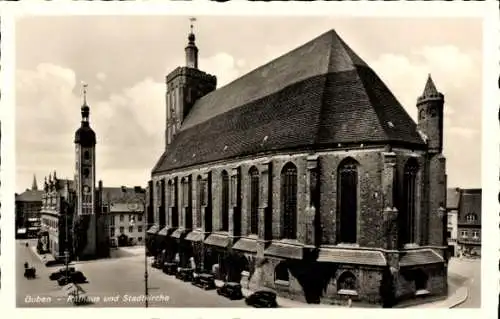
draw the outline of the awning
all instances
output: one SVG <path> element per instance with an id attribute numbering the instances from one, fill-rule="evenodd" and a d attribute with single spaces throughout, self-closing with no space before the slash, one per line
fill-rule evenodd
<path id="1" fill-rule="evenodd" d="M 265 250 L 264 255 L 271 256 L 296 259 L 303 259 L 303 246 L 286 242 L 272 242 L 270 246 Z"/>
<path id="2" fill-rule="evenodd" d="M 229 244 L 229 239 L 228 235 L 222 234 L 210 234 L 204 242 L 204 243 L 209 245 L 221 247 L 226 249 Z"/>
<path id="3" fill-rule="evenodd" d="M 169 231 L 171 228 L 170 229 L 167 225 L 167 227 L 165 227 L 158 232 L 157 235 L 160 236 L 168 236 Z"/>
<path id="4" fill-rule="evenodd" d="M 250 238 L 242 237 L 234 244 L 232 248 L 235 250 L 238 250 L 247 252 L 256 253 L 257 251 L 257 240 L 255 239 Z"/>
<path id="5" fill-rule="evenodd" d="M 201 232 L 197 231 L 193 231 L 189 233 L 188 233 L 186 237 L 185 238 L 186 240 L 194 242 L 199 242 L 203 241 L 204 234 Z"/>
<path id="6" fill-rule="evenodd" d="M 157 225 L 153 225 L 148 231 L 147 229 L 147 234 L 149 234 L 153 235 L 157 234 L 159 230 L 159 226 Z"/>
<path id="7" fill-rule="evenodd" d="M 427 264 L 443 263 L 444 259 L 437 253 L 431 249 L 421 249 L 419 250 L 413 250 L 407 251 L 401 254 L 399 264 L 401 267 L 408 266 L 426 265 Z"/>
<path id="8" fill-rule="evenodd" d="M 181 238 L 182 238 L 186 231 L 187 230 L 183 228 L 179 228 L 175 230 L 171 235 L 171 237 L 180 239 Z"/>
<path id="9" fill-rule="evenodd" d="M 39 227 L 29 227 L 28 230 L 35 230 L 36 231 L 40 229 Z"/>
<path id="10" fill-rule="evenodd" d="M 343 263 L 346 264 L 356 264 L 378 266 L 386 266 L 387 264 L 386 258 L 382 252 L 373 250 L 350 249 L 340 248 L 321 248 L 319 254 L 317 261 L 320 262 Z"/>

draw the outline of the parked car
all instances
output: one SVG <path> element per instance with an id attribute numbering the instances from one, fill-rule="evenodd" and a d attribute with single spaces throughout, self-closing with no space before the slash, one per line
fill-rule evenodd
<path id="1" fill-rule="evenodd" d="M 75 271 L 68 276 L 64 275 L 60 277 L 57 281 L 59 286 L 63 286 L 68 284 L 71 283 L 83 283 L 87 282 L 87 279 L 81 271 Z"/>
<path id="2" fill-rule="evenodd" d="M 193 279 L 193 277 L 194 269 L 190 268 L 178 268 L 178 270 L 176 274 L 176 278 L 186 282 L 188 281 L 192 281 Z"/>
<path id="3" fill-rule="evenodd" d="M 258 308 L 274 308 L 278 307 L 277 300 L 276 302 L 276 297 L 277 297 L 275 292 L 267 290 L 261 290 L 255 292 L 251 295 L 246 298 L 245 301 L 247 305 L 252 306 Z"/>
<path id="4" fill-rule="evenodd" d="M 158 269 L 162 269 L 162 265 L 159 260 L 155 259 L 152 264 L 152 267 Z"/>
<path id="5" fill-rule="evenodd" d="M 238 300 L 243 298 L 243 296 L 241 284 L 234 282 L 226 282 L 222 287 L 218 287 L 217 289 L 217 293 L 222 296 L 224 296 L 232 300 Z"/>
<path id="6" fill-rule="evenodd" d="M 163 266 L 163 267 L 162 271 L 166 274 L 171 275 L 176 275 L 177 271 L 178 264 L 170 262 L 165 262 Z"/>
<path id="7" fill-rule="evenodd" d="M 66 275 L 66 267 L 63 267 L 54 272 L 49 275 L 49 279 L 52 280 L 58 280 L 61 276 Z M 75 267 L 68 267 L 68 273 L 70 274 L 76 272 L 76 271 Z"/>
<path id="8" fill-rule="evenodd" d="M 192 284 L 201 288 L 207 290 L 215 289 L 216 288 L 214 275 L 210 274 L 203 273 L 193 278 Z"/>

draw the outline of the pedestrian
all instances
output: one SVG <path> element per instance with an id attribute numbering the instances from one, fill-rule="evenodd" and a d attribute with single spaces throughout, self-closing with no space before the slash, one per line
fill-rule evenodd
<path id="1" fill-rule="evenodd" d="M 348 300 L 348 307 L 351 308 L 352 306 L 352 300 L 350 297 Z"/>

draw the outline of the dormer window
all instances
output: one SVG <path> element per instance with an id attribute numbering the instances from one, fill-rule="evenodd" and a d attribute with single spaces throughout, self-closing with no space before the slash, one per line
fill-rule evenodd
<path id="1" fill-rule="evenodd" d="M 469 213 L 471 214 L 467 214 L 466 217 L 466 221 L 469 222 L 476 222 L 477 220 L 477 215 L 473 213 Z"/>

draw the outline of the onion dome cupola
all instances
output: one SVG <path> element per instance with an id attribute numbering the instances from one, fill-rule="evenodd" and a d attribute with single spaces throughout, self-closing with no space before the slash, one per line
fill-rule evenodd
<path id="1" fill-rule="evenodd" d="M 193 22 L 197 20 L 194 18 L 190 18 L 191 23 L 190 26 L 190 32 L 188 36 L 188 44 L 185 49 L 186 57 L 186 66 L 191 68 L 198 69 L 198 49 L 195 43 L 195 36 L 193 30 Z"/>
<path id="2" fill-rule="evenodd" d="M 81 108 L 81 113 L 82 117 L 81 124 L 80 128 L 75 132 L 75 138 L 74 143 L 79 144 L 85 147 L 90 147 L 95 146 L 96 142 L 96 135 L 90 126 L 89 117 L 90 113 L 90 109 L 87 104 L 86 97 L 87 90 L 86 92 L 87 85 L 85 83 L 83 94 L 83 104 Z"/>

